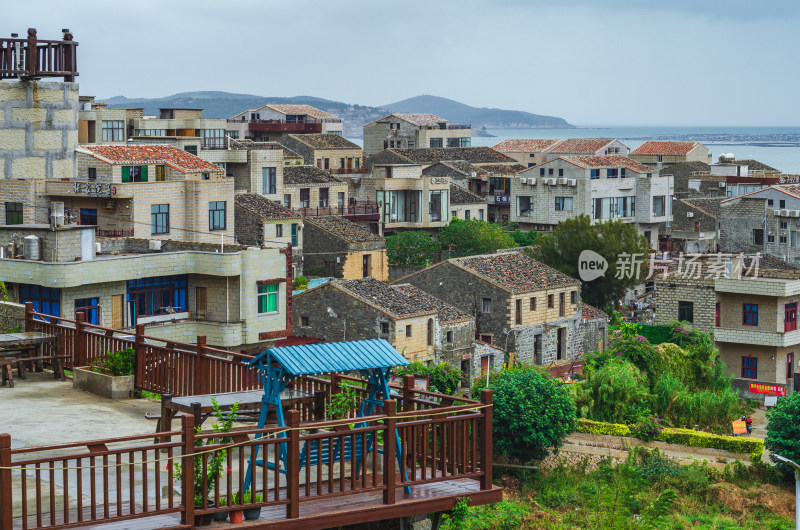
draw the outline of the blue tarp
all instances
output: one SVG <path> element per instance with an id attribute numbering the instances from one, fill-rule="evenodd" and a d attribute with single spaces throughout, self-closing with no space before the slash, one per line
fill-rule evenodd
<path id="1" fill-rule="evenodd" d="M 383 339 L 374 339 L 370 340 L 327 343 L 281 347 L 274 347 L 264 351 L 250 361 L 248 365 L 254 365 L 269 355 L 273 362 L 278 362 L 283 368 L 286 373 L 294 376 L 382 368 L 407 365 L 408 361 L 387 341 Z"/>

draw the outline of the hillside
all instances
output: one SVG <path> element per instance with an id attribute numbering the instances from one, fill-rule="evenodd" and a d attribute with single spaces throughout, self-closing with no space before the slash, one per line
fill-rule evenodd
<path id="1" fill-rule="evenodd" d="M 103 100 L 112 108 L 141 107 L 146 114 L 156 114 L 159 107 L 192 108 L 203 108 L 205 118 L 227 118 L 247 109 L 257 108 L 267 103 L 286 104 L 306 104 L 314 106 L 341 118 L 344 122 L 345 136 L 353 138 L 362 137 L 363 125 L 392 112 L 421 112 L 437 114 L 455 123 L 470 123 L 475 130 L 483 126 L 501 128 L 563 128 L 572 126 L 561 118 L 542 116 L 520 111 L 472 107 L 449 99 L 432 96 L 420 96 L 380 107 L 372 107 L 329 100 L 312 96 L 266 97 L 249 94 L 240 94 L 217 91 L 197 91 L 180 93 L 161 98 L 128 98 L 124 96 L 117 96 Z"/>

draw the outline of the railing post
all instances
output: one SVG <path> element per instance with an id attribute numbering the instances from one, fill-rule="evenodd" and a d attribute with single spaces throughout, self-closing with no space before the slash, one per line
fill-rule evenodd
<path id="1" fill-rule="evenodd" d="M 292 409 L 287 412 L 287 424 L 290 430 L 287 434 L 288 438 L 287 468 L 286 479 L 287 486 L 286 490 L 288 503 L 286 507 L 286 518 L 293 519 L 299 517 L 299 504 L 300 500 L 299 489 L 300 467 L 299 469 L 300 453 L 300 432 L 298 428 L 300 424 L 300 413 L 297 409 Z"/>
<path id="2" fill-rule="evenodd" d="M 337 373 L 334 372 L 330 374 L 330 395 L 339 393 L 340 388 L 339 387 L 339 377 Z"/>
<path id="3" fill-rule="evenodd" d="M 32 332 L 34 329 L 34 325 L 33 306 L 32 302 L 25 302 L 25 332 Z"/>
<path id="4" fill-rule="evenodd" d="M 480 479 L 480 486 L 481 490 L 487 490 L 492 488 L 492 453 L 493 449 L 492 434 L 492 389 L 483 389 L 481 392 L 481 403 L 485 406 L 482 410 L 483 414 L 483 423 L 481 437 L 481 468 L 483 473 Z"/>
<path id="5" fill-rule="evenodd" d="M 403 389 L 402 393 L 403 397 L 403 411 L 405 412 L 414 411 L 414 405 L 412 400 L 414 395 L 415 377 L 411 374 L 406 374 L 403 378 Z"/>
<path id="6" fill-rule="evenodd" d="M 73 362 L 73 367 L 81 367 L 86 366 L 87 358 L 86 341 L 84 325 L 85 315 L 83 312 L 75 312 L 75 332 L 73 340 L 73 352 L 74 357 Z"/>
<path id="7" fill-rule="evenodd" d="M 194 394 L 210 394 L 210 362 L 207 351 L 206 344 L 207 339 L 205 335 L 197 335 L 197 359 L 198 365 L 195 372 Z"/>
<path id="8" fill-rule="evenodd" d="M 314 416 L 316 421 L 324 421 L 325 417 L 326 393 L 324 390 L 318 390 L 314 392 Z"/>
<path id="9" fill-rule="evenodd" d="M 395 400 L 384 400 L 384 406 L 385 422 L 383 461 L 384 481 L 383 504 L 395 504 L 396 484 L 395 456 L 396 448 L 396 422 L 395 418 L 396 404 Z"/>
<path id="10" fill-rule="evenodd" d="M 13 528 L 12 509 L 12 478 L 11 469 L 7 469 L 11 466 L 11 442 L 10 435 L 6 434 L 0 434 L 0 508 L 0 530 L 10 530 Z"/>
<path id="11" fill-rule="evenodd" d="M 194 500 L 195 495 L 194 488 L 194 457 L 190 456 L 182 456 L 181 473 L 181 500 L 183 507 L 182 517 L 181 521 L 183 525 L 193 527 L 194 523 L 194 509 L 195 505 Z M 182 416 L 182 455 L 189 455 L 195 452 L 194 430 L 195 424 L 193 415 L 186 414 Z"/>
<path id="12" fill-rule="evenodd" d="M 34 28 L 29 28 L 27 32 L 26 68 L 27 69 L 26 76 L 35 77 L 37 72 L 38 52 L 38 47 L 37 30 Z"/>
<path id="13" fill-rule="evenodd" d="M 134 344 L 135 354 L 135 375 L 134 388 L 140 390 L 150 388 L 146 384 L 145 377 L 146 355 L 146 345 L 144 335 L 144 324 L 137 324 L 135 330 L 135 340 Z"/>

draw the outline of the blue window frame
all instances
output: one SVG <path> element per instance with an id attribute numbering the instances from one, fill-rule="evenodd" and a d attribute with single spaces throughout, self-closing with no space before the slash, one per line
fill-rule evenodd
<path id="1" fill-rule="evenodd" d="M 97 225 L 97 209 L 80 208 L 80 225 Z"/>
<path id="2" fill-rule="evenodd" d="M 749 379 L 757 379 L 757 365 L 758 359 L 755 357 L 750 357 L 742 356 L 742 362 L 741 377 Z"/>
<path id="3" fill-rule="evenodd" d="M 92 297 L 94 298 L 75 299 L 74 304 L 75 312 L 82 312 L 84 315 L 84 322 L 96 325 L 99 325 L 99 297 Z"/>
<path id="4" fill-rule="evenodd" d="M 590 177 L 591 179 L 595 179 L 600 178 L 600 170 L 598 169 L 591 169 L 590 172 Z"/>
<path id="5" fill-rule="evenodd" d="M 34 311 L 54 316 L 60 316 L 60 289 L 54 288 L 49 288 L 36 285 L 26 284 L 20 284 L 19 289 L 20 303 L 32 302 Z"/>
<path id="6" fill-rule="evenodd" d="M 137 316 L 148 316 L 168 313 L 169 311 L 178 312 L 187 311 L 187 295 L 188 275 L 175 275 L 171 276 L 152 277 L 127 281 L 127 289 L 126 298 L 128 306 L 128 314 L 133 315 L 134 325 Z"/>
<path id="7" fill-rule="evenodd" d="M 618 176 L 618 168 L 611 168 L 607 169 L 607 178 L 617 178 Z"/>
<path id="8" fill-rule="evenodd" d="M 262 194 L 273 194 L 277 193 L 276 178 L 276 167 L 262 167 Z"/>
<path id="9" fill-rule="evenodd" d="M 213 201 L 209 203 L 209 231 L 222 230 L 226 230 L 226 201 Z"/>
<path id="10" fill-rule="evenodd" d="M 291 224 L 291 243 L 293 247 L 296 247 L 298 243 L 297 225 L 298 224 L 295 223 Z"/>
<path id="11" fill-rule="evenodd" d="M 750 326 L 758 326 L 758 304 L 743 304 L 743 315 L 742 324 Z"/>

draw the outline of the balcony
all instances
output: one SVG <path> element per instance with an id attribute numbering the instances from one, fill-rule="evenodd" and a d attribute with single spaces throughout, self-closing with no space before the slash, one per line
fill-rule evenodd
<path id="1" fill-rule="evenodd" d="M 368 218 L 373 215 L 377 220 L 379 213 L 379 206 L 376 202 L 368 201 L 361 201 L 347 206 L 337 207 L 307 207 L 295 208 L 291 211 L 305 217 L 334 216 L 341 216 L 347 218 L 355 217 L 361 219 Z"/>
<path id="2" fill-rule="evenodd" d="M 248 122 L 248 130 L 255 132 L 270 132 L 293 133 L 322 133 L 322 122 L 288 123 L 282 120 L 252 120 Z"/>
<path id="3" fill-rule="evenodd" d="M 361 167 L 363 168 L 348 168 L 330 169 L 326 169 L 326 171 L 333 175 L 339 175 L 362 174 L 370 174 L 370 169 Z"/>
<path id="4" fill-rule="evenodd" d="M 98 227 L 96 230 L 96 237 L 113 237 L 117 238 L 130 237 L 134 236 L 134 229 L 103 229 Z"/>
<path id="5" fill-rule="evenodd" d="M 756 330 L 750 330 L 744 326 L 735 328 L 724 328 L 718 327 L 713 329 L 714 340 L 718 342 L 723 342 L 778 347 L 791 347 L 800 344 L 800 330 L 784 332 Z"/>
<path id="6" fill-rule="evenodd" d="M 37 40 L 37 29 L 29 28 L 27 38 L 0 38 L 0 79 L 14 79 L 21 78 L 26 79 L 46 77 L 63 77 L 66 82 L 74 82 L 77 75 L 77 67 L 76 48 L 78 44 L 72 40 L 73 36 L 68 30 L 64 30 L 64 40 Z"/>

